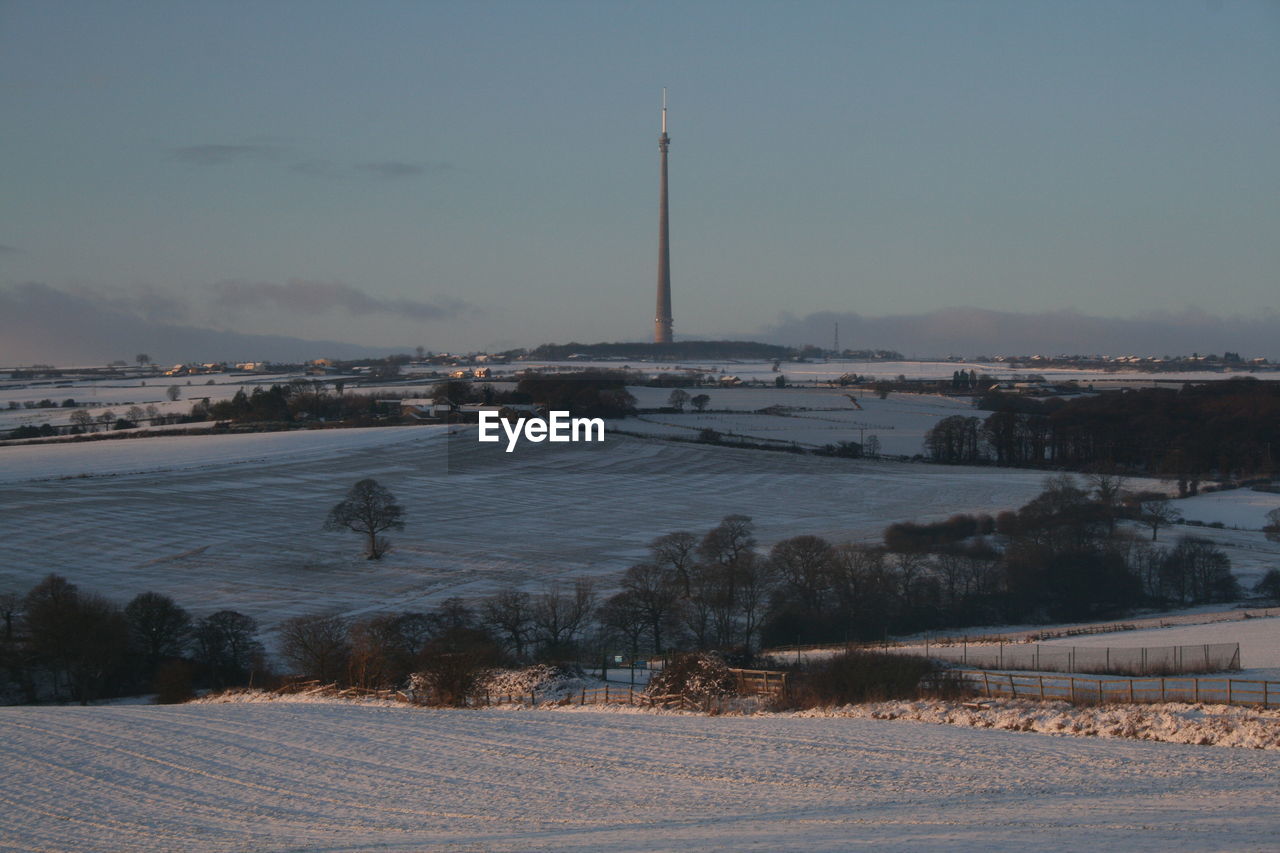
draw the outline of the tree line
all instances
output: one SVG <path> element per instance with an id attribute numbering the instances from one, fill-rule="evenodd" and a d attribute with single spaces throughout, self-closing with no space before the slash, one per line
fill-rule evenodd
<path id="1" fill-rule="evenodd" d="M 50 574 L 22 596 L 12 592 L 0 595 L 3 634 L 0 638 L 0 695 L 10 702 L 75 701 L 84 703 L 105 697 L 155 692 L 165 701 L 188 699 L 194 687 L 217 689 L 246 684 L 268 670 L 255 619 L 234 610 L 223 610 L 197 618 L 169 597 L 151 591 L 138 594 L 122 607 L 100 595 L 85 591 L 58 574 Z"/>
<path id="2" fill-rule="evenodd" d="M 983 396 L 979 404 L 992 413 L 984 418 L 958 415 L 940 420 L 925 436 L 925 451 L 936 462 L 969 464 L 987 462 L 1010 466 L 1044 466 L 1081 469 L 1105 464 L 1131 473 L 1168 476 L 1180 482 L 1183 493 L 1194 493 L 1194 484 L 1207 477 L 1275 476 L 1280 445 L 1280 383 L 1247 378 L 1169 388 L 1138 389 L 1065 399 L 1042 400 L 996 393 Z"/>

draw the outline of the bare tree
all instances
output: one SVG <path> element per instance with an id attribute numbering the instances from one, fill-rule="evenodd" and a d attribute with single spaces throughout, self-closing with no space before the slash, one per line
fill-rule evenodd
<path id="1" fill-rule="evenodd" d="M 647 617 L 635 594 L 629 591 L 623 591 L 607 599 L 597 611 L 597 619 L 607 635 L 620 638 L 626 643 L 629 656 L 634 660 L 639 654 L 641 637 L 649 628 Z"/>
<path id="2" fill-rule="evenodd" d="M 353 623 L 348 630 L 349 652 L 347 656 L 347 679 L 351 684 L 370 689 L 388 688 L 404 682 L 412 670 L 412 662 L 426 641 L 418 642 L 412 631 L 405 632 L 413 614 L 378 614 Z"/>
<path id="3" fill-rule="evenodd" d="M 403 509 L 388 490 L 371 478 L 366 478 L 353 485 L 343 501 L 334 506 L 324 524 L 326 530 L 350 530 L 365 536 L 367 540 L 366 553 L 367 559 L 380 559 L 389 548 L 389 544 L 377 535 L 387 530 L 404 528 Z"/>
<path id="4" fill-rule="evenodd" d="M 776 543 L 770 553 L 770 560 L 783 579 L 794 591 L 807 613 L 816 613 L 826 590 L 830 587 L 834 553 L 831 544 L 820 537 L 809 535 L 801 535 Z"/>
<path id="5" fill-rule="evenodd" d="M 282 623 L 279 629 L 281 657 L 299 674 L 326 682 L 337 681 L 345 673 L 351 649 L 347 636 L 348 627 L 345 619 L 336 614 L 326 613 L 299 616 L 291 618 Z"/>
<path id="6" fill-rule="evenodd" d="M 552 585 L 536 599 L 534 606 L 534 621 L 544 653 L 553 656 L 558 656 L 570 651 L 577 637 L 594 609 L 595 595 L 593 583 L 587 578 L 575 579 L 571 592 L 564 590 L 558 583 Z"/>
<path id="7" fill-rule="evenodd" d="M 678 596 L 677 581 L 673 572 L 663 567 L 648 562 L 632 566 L 624 572 L 621 584 L 625 592 L 631 593 L 631 601 L 643 614 L 652 639 L 654 652 L 660 655 L 663 651 L 663 628 L 670 618 Z"/>
<path id="8" fill-rule="evenodd" d="M 176 401 L 180 399 L 181 395 L 181 387 L 175 384 L 168 387 L 165 394 L 170 401 Z"/>
<path id="9" fill-rule="evenodd" d="M 685 405 L 690 401 L 690 395 L 684 389 L 676 388 L 671 391 L 667 401 L 667 405 L 682 413 Z"/>
<path id="10" fill-rule="evenodd" d="M 690 571 L 695 562 L 698 543 L 697 535 L 687 531 L 677 531 L 655 538 L 648 546 L 653 562 L 657 565 L 673 572 L 682 588 L 684 597 L 690 596 Z"/>
<path id="11" fill-rule="evenodd" d="M 736 566 L 737 574 L 736 594 L 738 608 L 742 618 L 742 639 L 747 652 L 751 652 L 753 645 L 753 637 L 759 627 L 768 598 L 776 586 L 777 572 L 772 561 L 758 557 L 754 552 L 747 552 L 740 556 Z"/>
<path id="12" fill-rule="evenodd" d="M 508 645 L 517 659 L 523 659 L 529 644 L 534 622 L 533 603 L 528 593 L 514 589 L 506 589 L 481 602 L 480 608 L 482 621 Z"/>
<path id="13" fill-rule="evenodd" d="M 742 552 L 753 549 L 756 543 L 752 518 L 742 515 L 730 515 L 723 518 L 720 524 L 705 535 L 698 546 L 698 555 L 704 562 L 712 562 L 726 565 L 734 562 Z"/>
<path id="14" fill-rule="evenodd" d="M 1156 541 L 1159 528 L 1174 524 L 1183 517 L 1180 510 L 1172 506 L 1168 499 L 1159 499 L 1146 502 L 1142 506 L 1141 520 L 1152 529 L 1152 541 Z"/>
<path id="15" fill-rule="evenodd" d="M 1109 467 L 1102 467 L 1090 474 L 1088 480 L 1089 484 L 1093 487 L 1094 493 L 1099 504 L 1103 509 L 1107 519 L 1109 532 L 1114 531 L 1115 523 L 1121 506 L 1126 479 Z"/>
<path id="16" fill-rule="evenodd" d="M 119 673 L 127 657 L 128 629 L 119 607 L 96 595 L 81 593 L 75 585 L 56 575 L 50 575 L 27 594 L 24 607 L 30 644 L 36 658 L 52 675 L 56 695 L 60 681 L 69 688 L 72 698 L 85 704 L 109 691 L 111 677 Z"/>
<path id="17" fill-rule="evenodd" d="M 690 402 L 694 409 L 699 413 L 703 412 L 709 403 L 711 398 L 706 393 L 701 393 L 691 398 Z"/>
<path id="18" fill-rule="evenodd" d="M 125 607 L 124 614 L 129 626 L 130 638 L 134 646 L 145 656 L 149 669 L 154 670 L 163 659 L 180 657 L 184 652 L 192 632 L 192 621 L 187 611 L 167 596 L 153 592 L 145 592 L 136 596 Z"/>
<path id="19" fill-rule="evenodd" d="M 0 619 L 3 619 L 3 642 L 8 643 L 13 641 L 15 635 L 14 631 L 16 619 L 21 610 L 22 602 L 21 595 L 11 591 L 0 594 Z"/>
<path id="20" fill-rule="evenodd" d="M 241 683 L 251 675 L 263 653 L 263 648 L 257 637 L 257 623 L 253 618 L 231 610 L 223 610 L 205 617 L 198 623 L 194 633 L 196 661 L 205 667 L 209 678 L 216 688 Z"/>
<path id="21" fill-rule="evenodd" d="M 1280 542 L 1280 508 L 1276 508 L 1269 511 L 1266 515 L 1267 524 L 1262 528 L 1268 540 L 1273 541 Z"/>

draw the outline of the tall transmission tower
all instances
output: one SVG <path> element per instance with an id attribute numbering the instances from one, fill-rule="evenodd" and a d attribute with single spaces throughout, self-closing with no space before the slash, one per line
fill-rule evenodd
<path id="1" fill-rule="evenodd" d="M 660 161 L 659 257 L 658 262 L 657 301 L 654 336 L 655 343 L 672 343 L 672 324 L 669 231 L 668 202 L 668 157 L 669 137 L 667 131 L 667 91 L 664 87 L 663 92 L 661 116 L 661 131 L 659 139 Z"/>

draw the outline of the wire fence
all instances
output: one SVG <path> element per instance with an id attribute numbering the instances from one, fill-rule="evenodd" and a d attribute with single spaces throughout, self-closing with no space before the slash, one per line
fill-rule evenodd
<path id="1" fill-rule="evenodd" d="M 974 670 L 949 673 L 961 680 L 965 687 L 980 695 L 988 697 L 1032 698 L 1093 704 L 1112 703 L 1161 703 L 1168 702 L 1217 703 L 1231 705 L 1248 705 L 1269 708 L 1274 701 L 1280 707 L 1280 682 L 1223 678 L 1168 678 L 1099 679 L 1074 676 L 1023 675 Z"/>
<path id="2" fill-rule="evenodd" d="M 1225 643 L 1148 647 L 1099 647 L 1050 645 L 1031 643 L 962 645 L 926 646 L 925 651 L 929 657 L 982 668 L 1125 675 L 1179 675 L 1240 670 L 1240 643 Z"/>

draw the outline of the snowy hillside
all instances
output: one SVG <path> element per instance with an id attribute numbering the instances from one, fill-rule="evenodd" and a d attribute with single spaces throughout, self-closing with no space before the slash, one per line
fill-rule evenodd
<path id="1" fill-rule="evenodd" d="M 1275 791 L 1280 752 L 1040 735 L 866 719 L 670 716 L 592 712 L 431 711 L 407 707 L 276 703 L 272 704 L 0 709 L 0 847 L 7 849 L 134 851 L 199 850 L 746 850 L 842 851 L 864 844 L 899 850 L 1041 850 L 1119 848 L 1129 851 L 1183 849 L 1266 849 L 1273 846 L 1280 813 Z"/>

